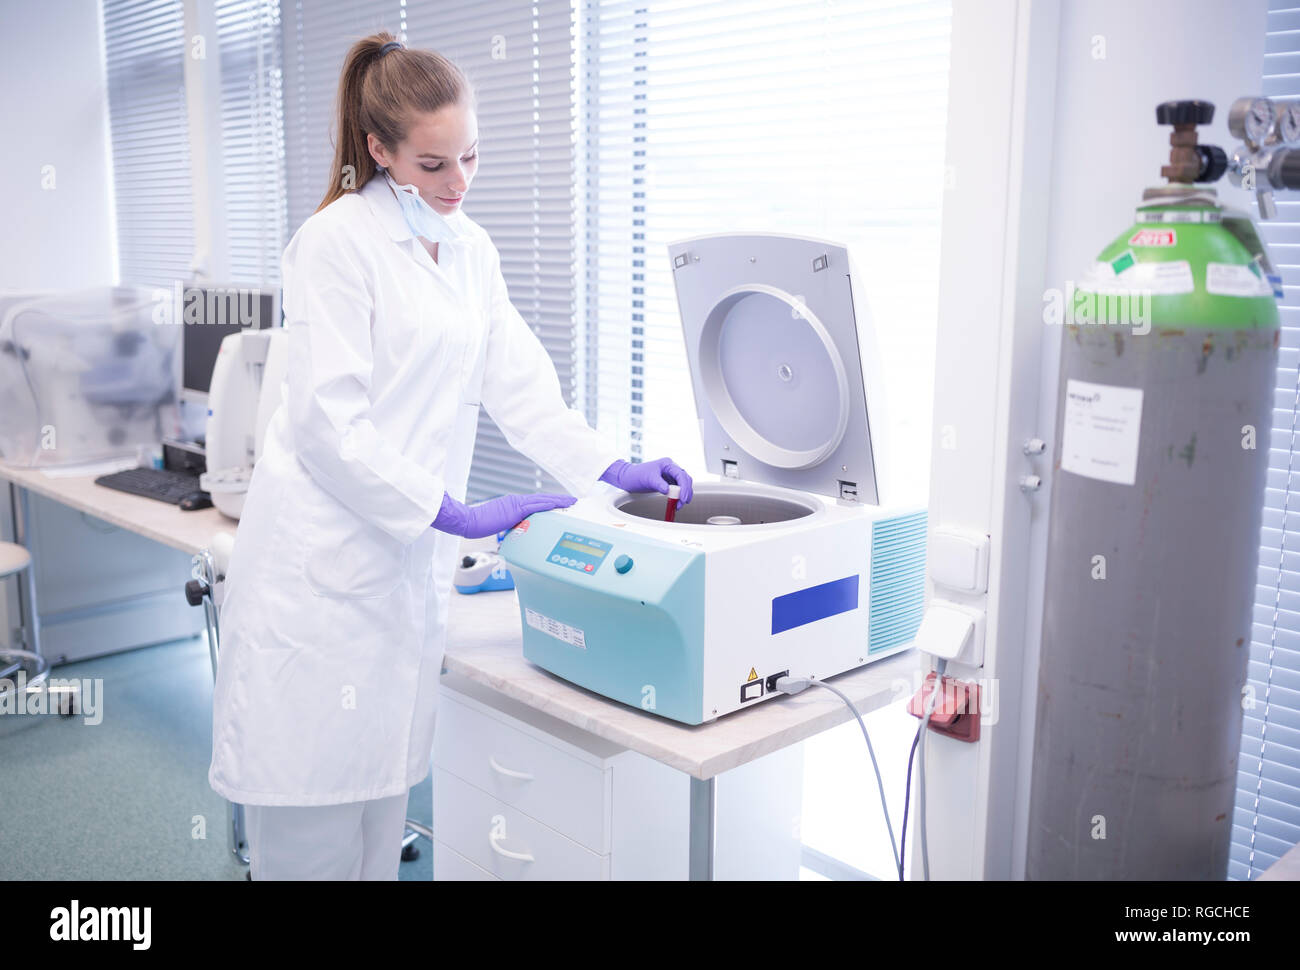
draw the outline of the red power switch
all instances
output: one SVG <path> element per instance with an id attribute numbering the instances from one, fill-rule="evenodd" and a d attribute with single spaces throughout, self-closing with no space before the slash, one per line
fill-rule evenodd
<path id="1" fill-rule="evenodd" d="M 930 731 L 962 741 L 973 742 L 979 739 L 980 692 L 978 684 L 954 679 L 944 676 L 938 699 L 929 722 Z M 932 670 L 927 676 L 922 688 L 908 703 L 908 713 L 922 719 L 935 686 L 937 674 Z"/>

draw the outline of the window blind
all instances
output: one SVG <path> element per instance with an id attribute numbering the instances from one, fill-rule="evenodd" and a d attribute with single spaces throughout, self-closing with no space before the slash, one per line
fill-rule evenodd
<path id="1" fill-rule="evenodd" d="M 582 61 L 586 161 L 586 348 L 598 427 L 639 457 L 651 459 L 668 453 L 691 471 L 704 470 L 702 448 L 666 245 L 700 234 L 751 230 L 817 236 L 849 245 L 877 330 L 893 451 L 884 473 L 893 494 L 924 499 L 927 493 L 948 67 L 950 4 L 944 0 L 864 0 L 850 4 L 823 0 L 584 0 Z"/>
<path id="2" fill-rule="evenodd" d="M 231 279 L 219 281 L 268 288 L 278 287 L 287 216 L 285 187 L 280 0 L 217 0 L 215 10 L 218 26 L 221 66 L 221 127 L 226 229 Z"/>
<path id="3" fill-rule="evenodd" d="M 1285 295 L 1279 307 L 1283 329 L 1269 455 L 1270 464 L 1264 501 L 1258 581 L 1238 777 L 1229 879 L 1253 879 L 1300 840 L 1300 487 L 1300 334 L 1300 202 L 1279 198 L 1277 219 L 1257 222 L 1262 236 L 1283 279 Z M 1279 102 L 1300 100 L 1300 11 L 1291 0 L 1270 0 L 1262 93 Z"/>
<path id="4" fill-rule="evenodd" d="M 567 401 L 575 400 L 577 357 L 574 337 L 575 271 L 573 16 L 570 0 L 468 2 L 299 0 L 283 6 L 284 111 L 288 236 L 314 211 L 324 193 L 333 152 L 334 104 L 343 58 L 354 40 L 385 28 L 411 47 L 434 49 L 455 61 L 466 73 L 477 92 L 481 162 L 464 210 L 490 234 L 501 254 L 503 272 L 513 303 L 532 327 L 553 359 Z M 501 493 L 558 489 L 556 483 L 507 445 L 501 433 L 482 412 L 467 496 L 473 502 Z"/>
<path id="5" fill-rule="evenodd" d="M 849 246 L 875 323 L 894 447 L 881 478 L 896 497 L 928 501 L 928 482 L 950 37 L 950 3 L 867 0 L 582 0 L 579 49 L 584 161 L 582 188 L 586 380 L 598 427 L 624 449 L 646 460 L 669 454 L 693 473 L 706 470 L 666 245 L 692 236 L 734 231 L 774 232 L 826 238 Z M 889 843 L 866 836 L 861 814 L 836 808 L 857 803 L 854 780 L 834 768 L 861 739 L 855 724 L 806 742 L 802 828 L 807 858 L 829 858 L 892 879 Z M 877 749 L 906 753 L 912 728 L 889 721 L 900 730 Z"/>
<path id="6" fill-rule="evenodd" d="M 184 79 L 186 48 L 181 0 L 102 0 L 113 167 L 113 179 L 119 255 L 118 282 L 170 288 L 174 280 L 188 280 L 194 247 L 193 203 Z"/>

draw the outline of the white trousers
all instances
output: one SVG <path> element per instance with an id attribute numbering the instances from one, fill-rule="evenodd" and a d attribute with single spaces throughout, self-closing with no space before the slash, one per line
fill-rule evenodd
<path id="1" fill-rule="evenodd" d="M 324 806 L 244 806 L 252 880 L 397 880 L 409 792 L 386 798 Z"/>

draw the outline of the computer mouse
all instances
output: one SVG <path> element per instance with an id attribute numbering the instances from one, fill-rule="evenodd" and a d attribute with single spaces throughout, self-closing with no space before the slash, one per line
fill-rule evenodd
<path id="1" fill-rule="evenodd" d="M 200 510 L 212 507 L 213 504 L 209 493 L 201 491 L 196 491 L 183 497 L 178 504 L 179 509 L 186 511 Z"/>

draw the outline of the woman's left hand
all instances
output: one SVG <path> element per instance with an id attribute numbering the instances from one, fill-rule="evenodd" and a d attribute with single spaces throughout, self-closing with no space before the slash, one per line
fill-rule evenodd
<path id="1" fill-rule="evenodd" d="M 601 480 L 629 492 L 647 492 L 654 491 L 667 494 L 669 485 L 677 484 L 680 488 L 679 505 L 688 504 L 693 494 L 693 483 L 691 477 L 668 457 L 651 461 L 632 464 L 620 459 L 614 462 L 601 476 Z"/>

